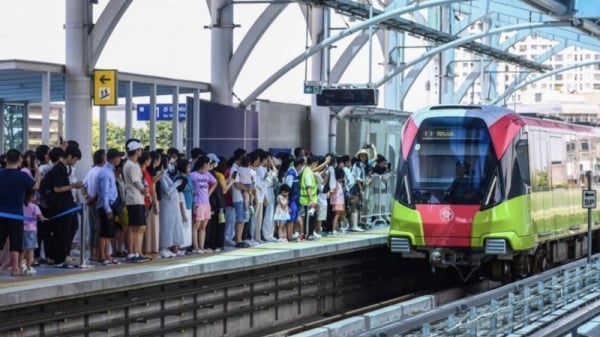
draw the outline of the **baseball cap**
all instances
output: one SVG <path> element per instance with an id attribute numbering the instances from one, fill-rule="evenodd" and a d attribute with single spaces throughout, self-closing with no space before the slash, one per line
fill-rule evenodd
<path id="1" fill-rule="evenodd" d="M 218 164 L 220 160 L 219 159 L 217 155 L 213 153 L 209 153 L 208 155 L 207 153 L 207 156 L 211 161 L 212 162 L 216 164 Z"/>
<path id="2" fill-rule="evenodd" d="M 108 150 L 106 154 L 107 160 L 111 160 L 118 157 L 123 157 L 124 155 L 124 153 L 117 150 L 118 149 L 112 148 Z"/>
<path id="3" fill-rule="evenodd" d="M 143 148 L 139 141 L 134 140 L 134 141 L 129 142 L 127 145 L 127 151 L 132 151 Z"/>

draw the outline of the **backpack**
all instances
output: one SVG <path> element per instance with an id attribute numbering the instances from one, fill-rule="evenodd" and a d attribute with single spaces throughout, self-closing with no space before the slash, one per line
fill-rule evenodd
<path id="1" fill-rule="evenodd" d="M 51 176 L 52 169 L 46 173 L 42 179 L 41 179 L 39 187 L 40 203 L 43 207 L 48 208 L 54 208 L 57 200 L 57 196 L 54 190 L 54 185 Z"/>

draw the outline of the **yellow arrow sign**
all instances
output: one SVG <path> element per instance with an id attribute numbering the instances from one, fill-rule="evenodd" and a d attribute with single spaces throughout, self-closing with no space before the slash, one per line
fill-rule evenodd
<path id="1" fill-rule="evenodd" d="M 117 105 L 117 100 L 118 96 L 117 89 L 117 70 L 113 69 L 94 69 L 94 78 L 93 101 L 94 105 Z"/>

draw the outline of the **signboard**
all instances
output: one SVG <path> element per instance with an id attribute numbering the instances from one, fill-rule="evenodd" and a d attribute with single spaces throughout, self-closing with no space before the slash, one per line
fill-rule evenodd
<path id="1" fill-rule="evenodd" d="M 336 106 L 377 105 L 378 103 L 378 90 L 373 88 L 364 88 L 362 89 L 323 89 L 322 92 L 316 95 L 316 102 L 318 106 Z"/>
<path id="2" fill-rule="evenodd" d="M 318 82 L 311 81 L 309 82 L 305 82 L 304 85 L 304 93 L 307 94 L 321 94 L 323 89 L 322 88 L 321 84 Z"/>
<path id="3" fill-rule="evenodd" d="M 173 104 L 156 104 L 156 121 L 171 121 L 173 114 Z M 150 121 L 150 104 L 137 104 L 137 109 L 136 107 L 138 121 Z M 186 103 L 181 103 L 178 105 L 179 121 L 182 121 L 186 119 Z"/>
<path id="4" fill-rule="evenodd" d="M 591 208 L 595 209 L 596 207 L 596 190 L 583 190 L 582 193 L 582 208 Z"/>
<path id="5" fill-rule="evenodd" d="M 94 105 L 117 105 L 118 100 L 117 85 L 117 70 L 95 69 L 93 77 L 94 77 L 93 100 Z"/>

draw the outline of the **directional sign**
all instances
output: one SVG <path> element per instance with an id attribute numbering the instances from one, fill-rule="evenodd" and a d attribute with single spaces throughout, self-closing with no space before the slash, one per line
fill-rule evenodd
<path id="1" fill-rule="evenodd" d="M 582 193 L 582 208 L 591 208 L 595 209 L 596 207 L 596 190 L 583 190 Z"/>
<path id="2" fill-rule="evenodd" d="M 156 105 L 156 121 L 171 121 L 173 114 L 173 104 L 164 104 L 160 103 Z M 150 104 L 137 104 L 136 110 L 137 112 L 137 121 L 150 121 Z M 181 102 L 178 106 L 178 115 L 179 121 L 185 120 L 186 116 L 186 104 Z"/>
<path id="3" fill-rule="evenodd" d="M 94 72 L 94 78 L 93 99 L 94 105 L 117 105 L 117 101 L 118 96 L 117 89 L 117 70 L 97 69 Z"/>

